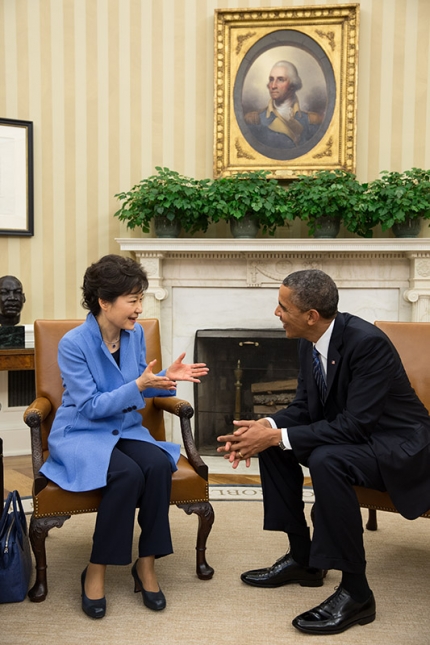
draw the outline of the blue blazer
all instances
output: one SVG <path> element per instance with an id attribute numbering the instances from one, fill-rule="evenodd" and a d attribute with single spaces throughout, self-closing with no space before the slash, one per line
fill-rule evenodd
<path id="1" fill-rule="evenodd" d="M 338 313 L 328 349 L 327 372 L 327 392 L 325 402 L 321 403 L 312 368 L 312 343 L 303 339 L 299 343 L 300 369 L 296 396 L 290 407 L 273 414 L 277 427 L 286 427 L 292 448 L 298 460 L 305 465 L 312 451 L 322 444 L 368 444 L 376 457 L 385 486 L 399 512 L 410 520 L 430 509 L 430 418 L 428 412 L 413 390 L 398 354 L 388 337 L 374 325 L 348 313 Z"/>
<path id="2" fill-rule="evenodd" d="M 59 344 L 58 361 L 63 381 L 64 391 L 61 405 L 57 411 L 48 440 L 50 454 L 40 471 L 48 478 L 65 490 L 74 491 L 91 490 L 105 486 L 111 454 L 120 438 L 144 441 L 157 445 L 169 455 L 173 473 L 180 455 L 180 446 L 169 442 L 157 442 L 142 424 L 142 418 L 138 410 L 145 407 L 144 397 L 175 395 L 175 391 L 150 389 L 140 392 L 134 380 L 146 369 L 146 348 L 143 328 L 137 323 L 133 331 L 121 330 L 120 361 L 119 367 L 102 340 L 101 332 L 95 317 L 90 313 L 83 324 L 65 334 Z"/>

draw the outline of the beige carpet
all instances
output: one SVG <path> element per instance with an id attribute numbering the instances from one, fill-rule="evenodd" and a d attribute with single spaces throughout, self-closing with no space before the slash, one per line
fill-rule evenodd
<path id="1" fill-rule="evenodd" d="M 240 645 L 338 644 L 343 645 L 428 645 L 430 641 L 430 521 L 423 518 L 410 523 L 397 515 L 379 513 L 380 530 L 365 535 L 369 577 L 377 602 L 377 619 L 372 625 L 355 627 L 341 635 L 324 637 L 303 635 L 291 626 L 292 617 L 318 603 L 332 593 L 339 580 L 339 572 L 329 571 L 324 587 L 315 589 L 294 586 L 265 590 L 249 587 L 240 582 L 239 574 L 244 570 L 270 564 L 285 551 L 286 541 L 282 535 L 262 531 L 262 508 L 260 502 L 214 502 L 216 517 L 208 545 L 208 561 L 216 569 L 212 581 L 199 581 L 194 573 L 194 550 L 197 519 L 174 507 L 170 511 L 175 554 L 159 561 L 157 565 L 159 580 L 167 598 L 168 608 L 160 613 L 151 612 L 143 606 L 140 594 L 134 594 L 130 567 L 109 568 L 107 582 L 108 613 L 103 620 L 95 621 L 85 617 L 80 608 L 80 574 L 87 561 L 94 519 L 93 515 L 77 516 L 66 522 L 62 529 L 52 529 L 47 540 L 49 572 L 49 595 L 44 603 L 34 604 L 27 600 L 19 604 L 0 605 L 0 644 L 67 645 L 213 645 L 234 643 Z"/>

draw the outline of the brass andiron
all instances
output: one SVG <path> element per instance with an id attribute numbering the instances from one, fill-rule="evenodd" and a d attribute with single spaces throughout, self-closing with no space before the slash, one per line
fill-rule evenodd
<path id="1" fill-rule="evenodd" d="M 236 379 L 235 386 L 236 391 L 235 400 L 235 405 L 234 420 L 241 420 L 241 394 L 242 384 L 241 380 L 243 372 L 240 361 L 239 359 L 237 363 L 237 368 L 233 371 Z"/>

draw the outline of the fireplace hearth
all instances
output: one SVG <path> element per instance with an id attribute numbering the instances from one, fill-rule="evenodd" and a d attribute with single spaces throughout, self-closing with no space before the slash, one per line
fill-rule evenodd
<path id="1" fill-rule="evenodd" d="M 194 355 L 195 362 L 204 362 L 211 368 L 208 376 L 195 388 L 194 395 L 196 445 L 202 455 L 215 455 L 217 446 L 216 436 L 233 431 L 233 419 L 258 419 L 286 406 L 293 400 L 297 384 L 298 365 L 297 340 L 287 340 L 283 329 L 208 329 L 197 331 L 195 336 Z"/>

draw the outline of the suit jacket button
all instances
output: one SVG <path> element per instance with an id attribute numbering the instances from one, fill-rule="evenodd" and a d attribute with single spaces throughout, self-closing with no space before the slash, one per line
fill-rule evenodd
<path id="1" fill-rule="evenodd" d="M 114 435 L 118 435 L 119 434 L 119 430 L 116 429 L 112 431 L 113 436 Z"/>
<path id="2" fill-rule="evenodd" d="M 127 412 L 127 409 L 123 409 L 122 412 L 125 413 Z"/>
<path id="3" fill-rule="evenodd" d="M 132 410 L 136 410 L 137 408 L 137 406 L 135 405 L 133 405 Z"/>

